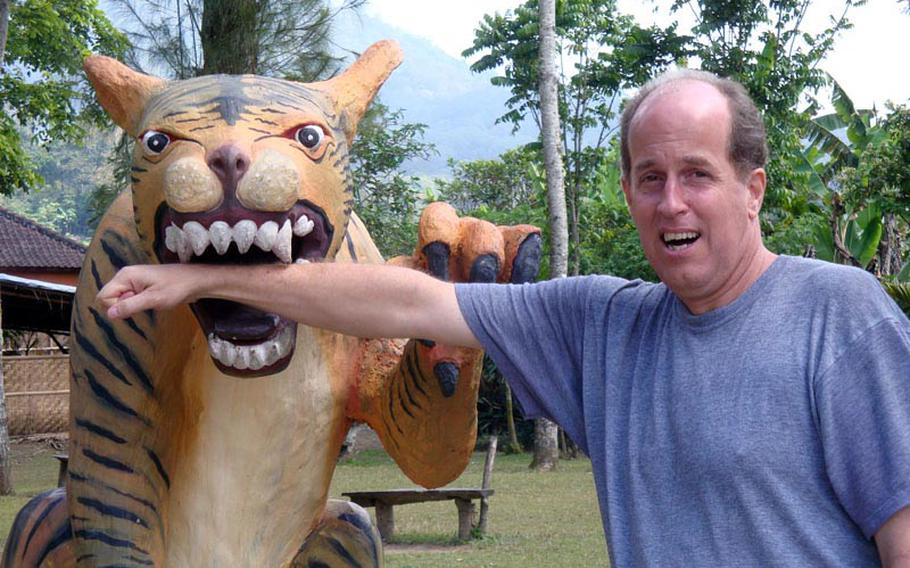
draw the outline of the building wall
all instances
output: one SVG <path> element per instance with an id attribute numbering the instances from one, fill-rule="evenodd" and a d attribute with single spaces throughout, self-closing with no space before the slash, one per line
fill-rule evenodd
<path id="1" fill-rule="evenodd" d="M 1 272 L 17 277 L 38 280 L 50 283 L 76 286 L 79 278 L 79 271 L 62 272 L 34 271 L 24 271 L 20 269 L 12 268 L 4 268 L 0 267 Z"/>

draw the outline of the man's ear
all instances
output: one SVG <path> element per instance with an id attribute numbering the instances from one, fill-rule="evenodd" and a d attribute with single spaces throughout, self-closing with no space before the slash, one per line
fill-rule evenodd
<path id="1" fill-rule="evenodd" d="M 762 168 L 755 168 L 749 175 L 746 186 L 749 194 L 748 211 L 750 219 L 756 219 L 761 209 L 765 192 L 767 179 L 765 170 Z"/>

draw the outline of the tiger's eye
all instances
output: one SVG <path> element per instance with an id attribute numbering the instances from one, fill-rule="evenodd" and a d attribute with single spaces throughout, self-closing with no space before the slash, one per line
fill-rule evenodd
<path id="1" fill-rule="evenodd" d="M 316 125 L 308 125 L 298 129 L 295 137 L 300 144 L 309 149 L 316 149 L 322 142 L 325 135 L 322 129 Z"/>
<path id="2" fill-rule="evenodd" d="M 171 140 L 167 134 L 161 132 L 149 130 L 142 136 L 142 143 L 145 149 L 154 154 L 160 154 L 167 146 Z"/>

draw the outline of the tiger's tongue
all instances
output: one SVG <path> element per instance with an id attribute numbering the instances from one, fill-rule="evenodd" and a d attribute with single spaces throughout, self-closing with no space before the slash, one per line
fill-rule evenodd
<path id="1" fill-rule="evenodd" d="M 205 326 L 218 337 L 236 343 L 259 343 L 273 336 L 281 323 L 281 319 L 278 315 L 264 312 L 242 304 L 223 300 L 205 299 L 197 302 L 198 312 L 211 325 Z"/>

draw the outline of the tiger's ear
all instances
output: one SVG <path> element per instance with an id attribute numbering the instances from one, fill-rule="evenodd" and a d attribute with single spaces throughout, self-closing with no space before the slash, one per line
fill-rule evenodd
<path id="1" fill-rule="evenodd" d="M 384 40 L 373 44 L 347 69 L 341 74 L 329 80 L 311 85 L 317 88 L 327 91 L 347 117 L 343 126 L 349 142 L 354 138 L 357 125 L 380 87 L 403 59 L 403 54 L 396 41 Z"/>
<path id="2" fill-rule="evenodd" d="M 150 97 L 166 86 L 165 80 L 136 72 L 118 61 L 105 56 L 94 55 L 86 58 L 83 67 L 96 92 L 98 101 L 115 123 L 132 136 L 138 136 L 139 120 Z"/>

